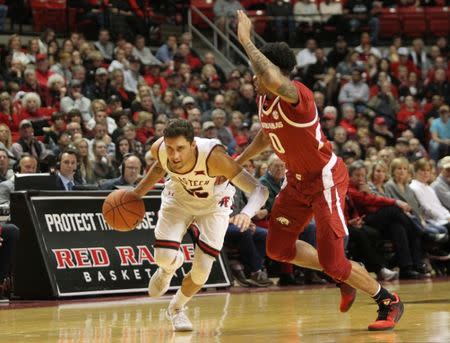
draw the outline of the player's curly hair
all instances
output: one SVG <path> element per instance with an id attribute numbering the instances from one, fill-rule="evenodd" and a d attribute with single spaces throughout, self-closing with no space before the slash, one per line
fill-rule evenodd
<path id="1" fill-rule="evenodd" d="M 263 46 L 260 50 L 270 61 L 280 68 L 283 74 L 289 76 L 292 71 L 296 65 L 296 58 L 294 52 L 290 48 L 287 43 L 283 42 L 274 42 L 272 43 L 268 43 Z"/>
<path id="2" fill-rule="evenodd" d="M 170 121 L 169 122 L 169 123 L 165 129 L 164 130 L 163 134 L 165 138 L 174 138 L 182 136 L 189 142 L 192 143 L 194 139 L 194 130 L 192 125 L 189 121 L 182 119 L 174 119 Z"/>

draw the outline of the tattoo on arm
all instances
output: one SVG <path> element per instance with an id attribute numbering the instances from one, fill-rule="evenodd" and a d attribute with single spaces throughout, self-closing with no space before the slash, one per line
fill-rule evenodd
<path id="1" fill-rule="evenodd" d="M 264 75 L 270 68 L 274 69 L 275 68 L 279 69 L 265 56 L 260 52 L 258 48 L 254 45 L 252 41 L 248 41 L 244 46 L 244 48 L 251 62 L 254 69 L 257 74 Z"/>
<path id="2" fill-rule="evenodd" d="M 276 92 L 277 94 L 284 98 L 295 99 L 298 97 L 297 90 L 295 86 L 289 81 L 290 82 L 283 82 Z"/>

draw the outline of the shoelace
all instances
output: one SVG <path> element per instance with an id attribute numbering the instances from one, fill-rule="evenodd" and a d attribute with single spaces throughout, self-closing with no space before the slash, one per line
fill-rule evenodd
<path id="1" fill-rule="evenodd" d="M 379 308 L 377 312 L 378 312 L 378 316 L 377 320 L 386 320 L 388 316 L 389 315 L 391 302 L 390 301 L 389 305 L 385 305 L 382 303 L 379 304 Z"/>

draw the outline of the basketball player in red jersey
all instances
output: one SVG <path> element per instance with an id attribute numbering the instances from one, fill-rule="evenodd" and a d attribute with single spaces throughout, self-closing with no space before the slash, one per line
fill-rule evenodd
<path id="1" fill-rule="evenodd" d="M 312 92 L 300 82 L 290 80 L 289 76 L 296 64 L 295 55 L 286 43 L 270 43 L 258 50 L 251 40 L 251 21 L 243 11 L 238 11 L 238 37 L 250 60 L 255 73 L 254 81 L 258 94 L 259 116 L 262 128 L 253 141 L 237 159 L 240 164 L 263 151 L 270 145 L 278 156 L 286 163 L 287 171 L 285 184 L 274 203 L 271 215 L 267 244 L 267 255 L 275 260 L 293 263 L 300 266 L 323 271 L 341 283 L 341 311 L 345 312 L 349 309 L 356 294 L 349 285 L 372 296 L 379 306 L 377 320 L 368 326 L 368 330 L 388 330 L 394 328 L 403 313 L 403 305 L 397 294 L 392 294 L 371 277 L 364 267 L 346 258 L 344 250 L 344 238 L 348 233 L 344 217 L 344 206 L 348 183 L 348 174 L 345 163 L 333 153 L 331 145 L 322 132 Z M 315 219 L 317 228 L 317 251 L 306 242 L 298 240 L 298 236 L 310 221 L 313 215 Z"/>

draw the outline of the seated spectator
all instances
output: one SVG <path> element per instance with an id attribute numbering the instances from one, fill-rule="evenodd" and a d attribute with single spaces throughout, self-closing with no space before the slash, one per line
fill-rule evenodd
<path id="1" fill-rule="evenodd" d="M 135 125 L 131 123 L 127 123 L 123 128 L 123 136 L 129 140 L 130 146 L 131 151 L 139 156 L 143 156 L 144 154 L 144 146 L 140 141 L 135 138 L 137 134 Z M 155 126 L 156 128 L 156 123 Z"/>
<path id="2" fill-rule="evenodd" d="M 400 107 L 398 101 L 391 91 L 391 83 L 388 81 L 383 81 L 380 86 L 380 90 L 377 95 L 372 97 L 367 104 L 368 109 L 372 117 L 376 115 L 381 116 L 386 120 L 389 127 L 393 128 L 395 124 L 396 113 L 397 113 Z"/>
<path id="3" fill-rule="evenodd" d="M 305 49 L 300 50 L 297 54 L 296 56 L 297 66 L 299 69 L 299 75 L 301 75 L 310 64 L 313 64 L 317 62 L 316 58 L 315 51 L 317 48 L 317 43 L 315 39 L 308 39 L 305 45 Z"/>
<path id="4" fill-rule="evenodd" d="M 410 162 L 414 162 L 422 158 L 428 158 L 428 154 L 426 150 L 417 138 L 413 138 L 409 139 L 409 150 L 407 156 L 407 157 Z"/>
<path id="5" fill-rule="evenodd" d="M 72 191 L 75 185 L 80 184 L 80 181 L 75 179 L 75 173 L 77 170 L 77 153 L 73 150 L 66 150 L 59 155 L 58 160 L 56 186 L 57 189 L 60 190 Z"/>
<path id="6" fill-rule="evenodd" d="M 415 174 L 414 178 L 411 182 L 410 187 L 413 191 L 420 205 L 424 210 L 424 217 L 429 222 L 436 225 L 443 225 L 449 228 L 450 216 L 450 211 L 443 206 L 434 190 L 429 184 L 431 180 L 432 165 L 430 161 L 424 159 L 420 159 L 414 165 Z"/>
<path id="7" fill-rule="evenodd" d="M 439 199 L 442 205 L 448 210 L 450 210 L 450 157 L 446 156 L 439 161 L 438 166 L 441 171 L 435 181 L 431 185 Z"/>
<path id="8" fill-rule="evenodd" d="M 22 107 L 16 118 L 17 127 L 21 121 L 26 119 L 34 122 L 38 122 L 45 121 L 49 119 L 51 114 L 54 110 L 54 109 L 45 108 L 41 107 L 41 100 L 38 94 L 31 92 L 32 93 L 27 93 L 23 96 L 22 101 Z"/>
<path id="9" fill-rule="evenodd" d="M 44 143 L 50 146 L 56 144 L 58 140 L 58 138 L 62 133 L 66 132 L 65 114 L 60 112 L 54 112 L 51 117 L 51 126 L 49 127 L 44 127 L 43 130 L 45 134 L 44 137 Z"/>
<path id="10" fill-rule="evenodd" d="M 153 117 L 151 113 L 145 111 L 141 111 L 137 113 L 137 125 L 136 136 L 137 140 L 141 142 L 142 144 L 146 144 L 147 141 L 154 136 L 153 119 Z"/>
<path id="11" fill-rule="evenodd" d="M 89 130 L 93 130 L 97 124 L 102 124 L 106 126 L 108 134 L 112 134 L 117 128 L 117 124 L 115 123 L 114 119 L 108 116 L 105 110 L 99 109 L 101 110 L 97 110 L 94 114 L 94 117 L 89 120 L 86 124 L 86 128 Z"/>
<path id="12" fill-rule="evenodd" d="M 110 62 L 113 58 L 114 49 L 114 45 L 115 44 L 110 41 L 110 34 L 108 30 L 104 28 L 103 28 L 99 30 L 98 39 L 98 41 L 94 42 L 94 45 L 96 49 L 100 52 L 105 60 Z"/>
<path id="13" fill-rule="evenodd" d="M 123 161 L 120 167 L 120 176 L 116 178 L 110 180 L 106 180 L 100 183 L 100 189 L 108 190 L 112 190 L 124 186 L 135 187 L 141 176 L 143 170 L 141 161 L 138 157 L 130 153 L 123 156 Z"/>
<path id="14" fill-rule="evenodd" d="M 448 105 L 450 102 L 450 85 L 448 81 L 447 82 L 447 77 L 445 69 L 441 68 L 436 70 L 434 73 L 434 80 L 430 83 L 428 85 L 425 90 L 425 95 L 426 93 L 427 98 L 431 98 L 434 95 L 438 95 L 442 96 Z"/>
<path id="15" fill-rule="evenodd" d="M 10 169 L 9 158 L 8 152 L 6 149 L 0 148 L 0 182 L 6 181 L 7 180 L 11 178 L 14 174 L 12 169 Z"/>
<path id="16" fill-rule="evenodd" d="M 124 71 L 117 69 L 112 72 L 111 77 L 111 85 L 115 90 L 118 95 L 113 95 L 107 100 L 109 105 L 113 99 L 121 103 L 121 107 L 129 109 L 131 105 L 135 98 L 135 93 L 125 89 Z M 110 111 L 113 112 L 114 110 Z"/>
<path id="17" fill-rule="evenodd" d="M 341 89 L 339 93 L 339 98 L 338 96 L 339 103 L 343 104 L 350 103 L 356 105 L 359 103 L 366 103 L 369 99 L 369 88 L 366 82 L 362 78 L 360 69 L 355 68 L 352 72 L 352 76 L 351 81 L 345 84 Z"/>
<path id="18" fill-rule="evenodd" d="M 353 203 L 354 213 L 354 217 L 361 217 L 362 223 L 377 229 L 383 237 L 389 238 L 395 244 L 396 263 L 400 268 L 400 279 L 415 279 L 424 277 L 422 267 L 422 251 L 420 237 L 412 222 L 405 213 L 411 211 L 410 206 L 405 202 L 375 195 L 369 193 L 366 178 L 366 167 L 362 161 L 356 161 L 350 165 L 349 170 L 350 180 L 348 192 L 349 199 Z"/>
<path id="19" fill-rule="evenodd" d="M 378 14 L 382 5 L 380 1 L 354 0 L 347 2 L 344 6 L 344 13 L 348 22 L 349 27 L 348 28 L 350 32 L 354 32 L 363 26 L 368 25 L 370 30 L 370 38 L 368 41 L 375 45 L 377 44 L 378 40 L 379 29 L 380 23 L 378 16 Z M 367 35 L 369 39 L 369 35 L 367 34 Z"/>
<path id="20" fill-rule="evenodd" d="M 45 145 L 34 137 L 34 130 L 32 125 L 29 120 L 22 120 L 19 125 L 19 131 L 20 137 L 18 141 L 12 145 L 11 150 L 16 160 L 20 159 L 23 153 L 27 153 L 33 156 L 40 162 L 49 156 L 53 155 L 53 153 L 45 147 Z"/>
<path id="21" fill-rule="evenodd" d="M 348 136 L 354 137 L 356 134 L 357 129 L 356 126 L 355 121 L 356 115 L 355 108 L 352 104 L 348 103 L 349 104 L 344 104 L 342 107 L 342 118 L 340 122 L 339 121 L 339 126 L 344 128 L 347 132 Z"/>
<path id="22" fill-rule="evenodd" d="M 142 64 L 146 66 L 149 65 L 162 65 L 162 64 L 152 53 L 149 48 L 145 46 L 145 37 L 141 35 L 137 35 L 135 39 L 135 43 L 133 49 L 133 56 L 134 56 L 139 59 Z"/>
<path id="23" fill-rule="evenodd" d="M 6 224 L 2 223 L 0 226 L 0 303 L 6 303 L 10 300 L 5 296 L 4 292 L 6 287 L 4 279 L 11 273 L 13 263 L 13 259 L 16 253 L 16 248 L 19 237 L 19 228 L 13 224 Z"/>
<path id="24" fill-rule="evenodd" d="M 450 110 L 448 105 L 442 105 L 439 109 L 439 118 L 433 120 L 430 127 L 431 138 L 429 146 L 430 156 L 433 160 L 437 161 L 442 157 L 450 154 Z"/>
<path id="25" fill-rule="evenodd" d="M 80 174 L 83 184 L 95 184 L 96 182 L 92 164 L 89 155 L 89 142 L 86 138 L 82 138 L 75 141 L 74 144 L 79 158 L 78 165 L 78 170 Z"/>
<path id="26" fill-rule="evenodd" d="M 60 108 L 61 111 L 66 114 L 73 109 L 78 109 L 81 113 L 84 122 L 88 121 L 92 118 L 90 112 L 91 104 L 91 100 L 86 97 L 82 94 L 82 85 L 79 80 L 73 79 L 69 84 L 69 88 L 67 94 L 61 99 Z"/>
<path id="27" fill-rule="evenodd" d="M 321 119 L 321 126 L 324 133 L 327 138 L 327 139 L 332 140 L 334 135 L 334 131 L 336 127 L 337 113 L 337 109 L 333 106 L 328 106 L 324 108 L 323 115 Z"/>
<path id="28" fill-rule="evenodd" d="M 141 63 L 139 59 L 131 55 L 128 60 L 129 62 L 129 66 L 124 72 L 124 87 L 126 91 L 136 94 L 138 90 L 138 84 L 144 82 L 144 80 L 140 73 Z"/>
<path id="29" fill-rule="evenodd" d="M 177 49 L 177 40 L 176 36 L 170 34 L 167 38 L 166 43 L 163 44 L 157 51 L 155 57 L 161 61 L 165 67 L 168 67 L 173 60 L 174 55 Z M 215 7 L 217 3 L 216 1 L 215 5 Z"/>
<path id="30" fill-rule="evenodd" d="M 368 185 L 371 193 L 380 196 L 385 196 L 385 190 L 384 186 L 386 182 L 389 178 L 388 173 L 389 172 L 388 167 L 383 160 L 378 160 L 371 165 L 369 176 L 369 180 Z"/>
<path id="31" fill-rule="evenodd" d="M 50 71 L 55 73 L 61 76 L 66 82 L 70 82 L 72 79 L 72 70 L 71 72 L 72 57 L 71 53 L 65 52 L 64 52 L 59 55 L 59 62 L 53 65 L 50 69 Z"/>
<path id="32" fill-rule="evenodd" d="M 267 287 L 274 283 L 267 277 L 267 273 L 264 271 L 265 249 L 267 234 L 267 230 L 252 224 L 250 228 L 243 232 L 233 224 L 229 224 L 224 240 L 225 244 L 231 244 L 238 247 L 239 257 L 239 262 L 244 266 L 243 270 L 239 268 L 237 264 L 231 264 L 232 273 L 239 284 L 244 287 L 254 286 L 259 287 Z M 233 201 L 233 213 L 239 213 L 246 204 L 247 199 L 244 193 L 240 190 L 236 190 Z"/>
<path id="33" fill-rule="evenodd" d="M 36 68 L 35 72 L 37 81 L 40 88 L 43 89 L 47 89 L 48 79 L 54 73 L 49 70 L 49 63 L 48 58 L 46 54 L 41 53 L 37 55 L 36 56 Z"/>
<path id="34" fill-rule="evenodd" d="M 67 90 L 64 79 L 60 74 L 55 73 L 48 78 L 48 82 L 47 86 L 48 90 L 47 94 L 47 98 L 45 102 L 48 107 L 51 107 L 59 111 L 61 99 L 65 97 Z"/>
<path id="35" fill-rule="evenodd" d="M 406 96 L 404 105 L 396 115 L 397 123 L 397 131 L 402 132 L 407 129 L 409 129 L 413 132 L 415 137 L 422 141 L 424 140 L 424 135 L 425 119 L 423 113 L 419 111 L 412 95 Z"/>
<path id="36" fill-rule="evenodd" d="M 232 155 L 236 146 L 236 142 L 233 137 L 229 128 L 225 126 L 226 120 L 226 114 L 223 110 L 219 109 L 215 109 L 212 113 L 212 121 L 217 131 L 217 135 L 219 139 L 228 149 L 228 153 Z"/>
<path id="37" fill-rule="evenodd" d="M 17 127 L 15 125 L 14 119 L 15 115 L 11 95 L 7 92 L 2 92 L 0 95 L 0 123 L 4 123 L 6 125 L 12 130 L 17 130 Z"/>
<path id="38" fill-rule="evenodd" d="M 0 123 L 0 149 L 2 149 L 6 150 L 9 157 L 13 158 L 14 156 L 11 151 L 12 143 L 12 137 L 10 128 L 5 124 L 4 123 Z"/>
<path id="39" fill-rule="evenodd" d="M 383 253 L 383 241 L 382 243 L 380 232 L 376 229 L 364 224 L 364 220 L 363 217 L 355 216 L 354 212 L 355 210 L 352 202 L 347 195 L 345 211 L 347 222 L 347 227 L 349 231 L 349 235 L 348 252 L 354 261 L 362 262 L 369 272 L 375 272 L 379 281 L 390 281 L 399 277 L 398 271 L 391 270 L 387 268 L 387 262 Z"/>
<path id="40" fill-rule="evenodd" d="M 92 145 L 93 157 L 94 155 L 93 162 L 93 166 L 95 178 L 97 182 L 106 179 L 110 179 L 115 176 L 115 172 L 113 168 L 112 162 L 112 158 L 108 155 L 107 150 L 107 146 L 105 142 L 101 140 L 94 139 Z"/>
<path id="41" fill-rule="evenodd" d="M 217 129 L 215 125 L 212 121 L 205 121 L 202 125 L 202 137 L 212 139 L 219 139 L 218 137 L 218 133 Z"/>
<path id="42" fill-rule="evenodd" d="M 85 95 L 92 101 L 96 99 L 101 99 L 106 101 L 113 95 L 117 95 L 115 90 L 110 84 L 108 77 L 108 73 L 106 69 L 102 67 L 96 69 L 95 74 L 95 82 L 87 88 Z"/>
<path id="43" fill-rule="evenodd" d="M 21 158 L 17 164 L 17 173 L 28 174 L 32 174 L 37 172 L 38 163 L 35 157 L 28 154 L 23 154 Z M 11 177 L 1 182 L 0 183 L 0 205 L 9 207 L 10 199 L 10 195 L 13 190 L 14 192 L 15 180 L 14 174 Z M 3 154 L 0 148 L 0 168 L 2 164 L 2 156 Z"/>
<path id="44" fill-rule="evenodd" d="M 321 15 L 322 21 L 326 25 L 338 27 L 343 27 L 344 19 L 342 18 L 343 10 L 341 1 L 329 0 L 325 0 L 320 2 L 319 9 Z M 336 66 L 338 63 L 332 65 Z M 330 61 L 330 58 L 327 59 Z"/>
<path id="45" fill-rule="evenodd" d="M 387 196 L 406 202 L 412 209 L 410 215 L 419 230 L 424 233 L 430 238 L 436 241 L 448 240 L 448 232 L 446 227 L 426 220 L 425 212 L 418 202 L 413 190 L 409 187 L 410 175 L 410 166 L 408 161 L 404 158 L 395 158 L 391 164 L 391 179 L 386 183 L 385 187 Z"/>

